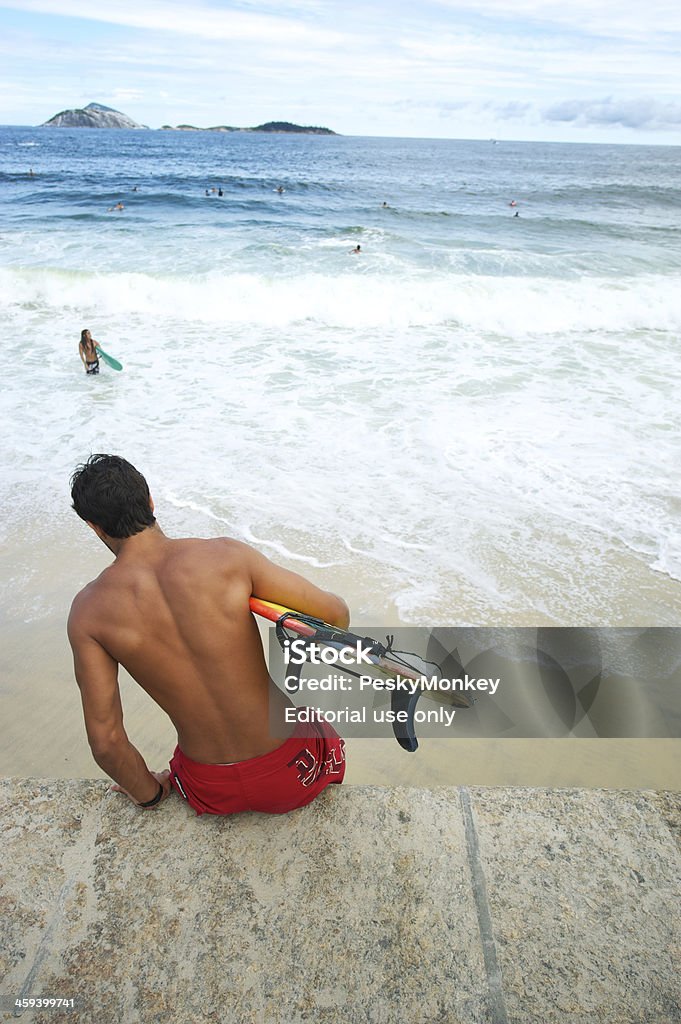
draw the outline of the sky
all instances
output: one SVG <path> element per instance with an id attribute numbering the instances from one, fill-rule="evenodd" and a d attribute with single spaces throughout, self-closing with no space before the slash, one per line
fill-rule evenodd
<path id="1" fill-rule="evenodd" d="M 166 124 L 253 126 L 274 119 L 324 126 L 347 135 L 583 142 L 681 144 L 681 3 L 677 0 L 349 0 L 114 0 L 100 6 L 95 0 L 0 0 L 0 123 L 38 125 L 60 111 L 98 101 L 154 129 Z"/>

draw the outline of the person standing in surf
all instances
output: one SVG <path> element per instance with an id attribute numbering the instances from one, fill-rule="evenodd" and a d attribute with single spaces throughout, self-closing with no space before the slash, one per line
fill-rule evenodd
<path id="1" fill-rule="evenodd" d="M 87 329 L 82 330 L 79 346 L 79 354 L 85 368 L 86 374 L 91 375 L 99 374 L 99 359 L 97 349 L 100 347 L 98 342 L 92 338 L 90 331 Z"/>

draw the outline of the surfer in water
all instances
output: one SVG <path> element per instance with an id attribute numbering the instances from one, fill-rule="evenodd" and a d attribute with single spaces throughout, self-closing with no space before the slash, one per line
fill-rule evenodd
<path id="1" fill-rule="evenodd" d="M 346 629 L 350 616 L 345 601 L 272 562 L 247 544 L 231 539 L 170 539 L 158 525 L 146 480 L 129 462 L 119 456 L 95 454 L 71 478 L 72 507 L 114 555 L 114 562 L 74 598 L 68 621 L 68 634 L 73 652 L 75 676 L 80 689 L 87 736 L 95 761 L 114 781 L 113 789 L 126 795 L 138 808 L 155 808 L 175 789 L 197 813 L 226 814 L 249 810 L 280 814 L 312 802 L 327 785 L 343 781 L 345 766 L 344 741 L 321 719 L 306 725 L 287 725 L 285 711 L 292 704 L 269 677 L 258 629 L 248 606 L 251 595 L 296 609 Z M 167 771 L 151 771 L 125 732 L 118 680 L 120 664 L 171 718 L 179 740 Z"/>
<path id="2" fill-rule="evenodd" d="M 101 347 L 98 342 L 93 339 L 89 330 L 85 329 L 81 331 L 81 336 L 79 346 L 79 354 L 87 375 L 95 375 L 99 374 L 99 359 L 97 349 Z"/>
<path id="3" fill-rule="evenodd" d="M 361 254 L 361 246 L 358 244 L 356 247 L 350 250 L 349 251 L 350 254 Z"/>

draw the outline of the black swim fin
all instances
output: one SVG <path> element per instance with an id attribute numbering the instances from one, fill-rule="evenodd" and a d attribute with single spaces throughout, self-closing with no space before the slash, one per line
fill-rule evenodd
<path id="1" fill-rule="evenodd" d="M 393 690 L 391 697 L 391 710 L 395 713 L 406 711 L 406 721 L 394 720 L 392 724 L 395 737 L 400 746 L 408 752 L 415 752 L 418 747 L 418 741 L 415 733 L 414 720 L 414 712 L 422 691 L 420 687 L 413 693 Z"/>

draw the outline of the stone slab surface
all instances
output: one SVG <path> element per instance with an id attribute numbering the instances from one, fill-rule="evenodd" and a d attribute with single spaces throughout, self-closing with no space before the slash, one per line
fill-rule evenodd
<path id="1" fill-rule="evenodd" d="M 307 808 L 283 817 L 248 814 L 227 818 L 198 818 L 177 798 L 153 812 L 141 812 L 99 782 L 15 780 L 2 784 L 2 913 L 9 923 L 2 936 L 2 994 L 21 992 L 37 961 L 29 995 L 77 995 L 82 1009 L 60 1019 L 107 1022 L 253 1022 L 271 1024 L 362 1021 L 383 1024 L 416 1010 L 420 1020 L 476 1022 L 488 1019 L 479 1010 L 486 988 L 458 805 L 447 791 L 335 788 Z M 24 1014 L 27 1021 L 57 1021 L 57 1011 Z"/>
<path id="2" fill-rule="evenodd" d="M 140 812 L 100 781 L 0 779 L 0 994 L 5 1004 L 17 997 L 75 997 L 76 1011 L 0 1011 L 0 1021 L 20 1019 L 29 1024 L 130 1024 L 219 1022 L 223 1024 L 402 1024 L 674 1024 L 681 1021 L 681 795 L 647 792 L 492 789 L 334 787 L 309 807 L 282 817 L 248 814 L 227 818 L 198 818 L 176 797 L 153 812 Z"/>
<path id="3" fill-rule="evenodd" d="M 619 791 L 473 789 L 471 793 L 509 1023 L 520 1024 L 674 1024 L 681 1021 L 681 857 L 678 828 L 681 821 L 681 794 Z"/>

